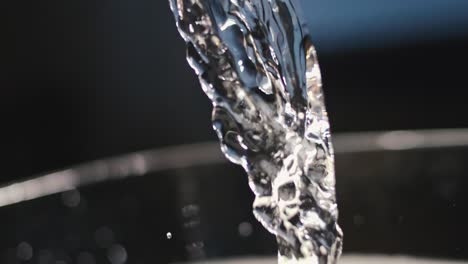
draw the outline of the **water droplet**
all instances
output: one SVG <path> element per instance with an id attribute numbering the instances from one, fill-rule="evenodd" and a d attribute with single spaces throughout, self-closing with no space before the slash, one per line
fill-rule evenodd
<path id="1" fill-rule="evenodd" d="M 125 248 L 123 246 L 116 244 L 114 245 L 113 245 L 108 249 L 107 253 L 109 261 L 113 264 L 122 264 L 126 262 L 128 255 L 127 257 L 127 252 Z"/>
<path id="2" fill-rule="evenodd" d="M 251 224 L 248 222 L 243 222 L 239 224 L 238 229 L 238 233 L 239 231 L 240 236 L 244 237 L 248 237 L 253 233 L 253 229 L 252 224 Z"/>
<path id="3" fill-rule="evenodd" d="M 16 251 L 18 259 L 23 260 L 30 260 L 33 256 L 33 249 L 31 245 L 29 243 L 25 242 L 21 242 L 17 247 Z"/>

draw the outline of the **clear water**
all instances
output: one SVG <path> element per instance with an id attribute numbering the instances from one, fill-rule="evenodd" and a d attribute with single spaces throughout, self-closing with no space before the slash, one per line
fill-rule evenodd
<path id="1" fill-rule="evenodd" d="M 329 122 L 324 104 L 320 71 L 315 50 L 310 40 L 309 34 L 299 13 L 300 7 L 295 0 L 170 0 L 179 31 L 187 44 L 187 55 L 188 61 L 198 76 L 204 91 L 213 103 L 213 126 L 217 133 L 224 153 L 233 162 L 243 166 L 249 176 L 250 187 L 256 196 L 253 206 L 256 218 L 272 233 L 277 237 L 280 263 L 336 263 L 341 253 L 342 233 L 337 223 L 338 214 L 335 193 L 334 156 L 330 138 Z"/>

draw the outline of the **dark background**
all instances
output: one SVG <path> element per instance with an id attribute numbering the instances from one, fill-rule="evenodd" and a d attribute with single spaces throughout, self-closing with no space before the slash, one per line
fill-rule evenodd
<path id="1" fill-rule="evenodd" d="M 38 1 L 4 1 L 0 10 L 0 157 L 1 163 L 0 184 L 94 159 L 143 149 L 216 139 L 210 121 L 211 106 L 185 61 L 184 44 L 178 35 L 166 0 L 122 0 Z M 468 127 L 466 104 L 466 64 L 468 60 L 468 2 L 461 0 L 395 0 L 391 1 L 377 0 L 306 0 L 303 12 L 309 21 L 320 59 L 328 108 L 334 132 L 368 131 L 403 129 L 457 128 Z M 358 182 L 343 177 L 339 184 L 341 197 L 354 197 L 343 201 L 342 220 L 351 241 L 361 242 L 347 244 L 347 250 L 361 252 L 377 252 L 466 257 L 465 238 L 459 228 L 468 217 L 462 208 L 466 199 L 463 188 L 465 180 L 456 181 L 460 191 L 446 201 L 432 195 L 432 188 L 437 189 L 446 172 L 414 173 L 410 170 L 400 174 L 397 168 L 408 167 L 399 154 L 393 154 L 398 163 L 372 154 L 354 157 L 342 166 L 342 171 L 354 175 Z M 163 182 L 147 178 L 145 188 L 134 180 L 127 185 L 88 191 L 95 202 L 89 213 L 78 218 L 67 211 L 63 223 L 59 209 L 36 205 L 50 201 L 57 202 L 55 197 L 20 205 L 2 213 L 5 240 L 10 244 L 21 235 L 10 226 L 17 224 L 36 230 L 72 231 L 78 234 L 87 234 L 80 229 L 87 220 L 94 229 L 92 219 L 103 215 L 113 222 L 128 218 L 131 223 L 123 225 L 131 235 L 134 227 L 143 229 L 155 222 L 176 225 L 171 219 L 159 219 L 152 206 L 156 198 L 172 196 L 171 177 Z M 149 218 L 135 218 L 131 210 L 108 207 L 114 200 L 125 199 L 124 190 L 143 201 Z M 440 152 L 425 154 L 415 153 L 413 167 L 439 163 Z M 464 151 L 447 159 L 461 166 L 449 166 L 460 179 L 464 178 Z M 251 197 L 245 196 L 243 206 L 234 206 L 253 223 L 248 201 Z M 376 171 L 386 171 L 372 193 L 366 189 L 372 180 Z M 374 158 L 373 165 L 360 174 L 353 165 Z M 226 226 L 217 226 L 213 241 L 221 241 Z M 394 186 L 395 175 L 412 182 L 411 173 L 417 181 Z M 430 247 L 433 241 L 452 241 L 436 251 Z M 153 238 L 135 236 L 132 245 L 139 249 L 142 240 L 149 241 Z M 270 240 L 253 240 L 245 245 L 245 250 Z M 441 212 L 427 221 L 420 222 L 432 209 Z M 35 227 L 29 224 L 30 213 L 38 211 Z M 68 221 L 76 222 L 77 229 L 60 225 Z M 363 216 L 368 217 L 370 225 L 359 226 Z M 238 187 L 247 184 L 236 179 L 229 183 Z M 213 203 L 213 214 L 221 209 L 219 203 Z M 413 185 L 427 192 L 413 192 Z M 242 220 L 232 218 L 234 228 Z M 413 231 L 416 243 L 407 239 Z M 57 235 L 56 243 L 61 246 L 61 236 Z M 411 220 L 402 224 L 405 214 Z M 168 242 L 162 235 L 160 245 Z M 40 238 L 54 235 L 39 233 Z M 458 239 L 451 240 L 451 236 L 458 233 Z M 233 255 L 240 252 L 220 252 Z M 388 230 L 379 226 L 392 226 Z M 231 173 L 241 173 L 239 168 Z M 36 227 L 43 224 L 50 228 Z"/>
<path id="2" fill-rule="evenodd" d="M 57 0 L 37 1 L 5 1 L 0 12 L 2 28 L 0 63 L 0 139 L 2 167 L 0 181 L 7 181 L 110 155 L 154 147 L 215 139 L 210 123 L 210 103 L 202 92 L 194 75 L 186 64 L 183 42 L 177 34 L 166 0 L 113 1 L 101 0 L 61 1 Z M 355 2 L 315 0 L 305 2 L 304 14 L 309 19 L 322 67 L 327 103 L 334 132 L 372 130 L 468 127 L 465 93 L 468 32 L 467 4 L 463 1 L 376 1 L 362 0 Z"/>

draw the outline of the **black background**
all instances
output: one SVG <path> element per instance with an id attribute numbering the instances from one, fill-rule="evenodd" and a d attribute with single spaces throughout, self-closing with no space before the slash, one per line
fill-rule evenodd
<path id="1" fill-rule="evenodd" d="M 211 106 L 186 62 L 184 45 L 177 32 L 166 1 L 162 0 L 115 1 L 103 0 L 62 1 L 58 0 L 36 1 L 5 1 L 0 9 L 1 28 L 0 61 L 0 182 L 3 183 L 99 158 L 149 148 L 211 140 L 216 140 L 210 121 Z M 380 46 L 368 44 L 360 48 L 336 50 L 317 45 L 323 76 L 327 104 L 334 132 L 468 127 L 466 104 L 466 64 L 468 60 L 468 31 L 461 27 L 459 32 L 446 37 L 394 41 L 390 44 Z M 382 208 L 370 207 L 353 211 L 354 207 L 371 203 L 373 199 L 357 197 L 363 201 L 355 204 L 353 199 L 344 200 L 343 222 L 351 238 L 360 238 L 361 244 L 348 244 L 347 249 L 360 251 L 400 253 L 403 247 L 410 249 L 407 253 L 426 254 L 431 235 L 445 242 L 453 233 L 440 232 L 438 225 L 453 231 L 458 225 L 449 226 L 451 220 L 442 216 L 425 224 L 409 223 L 410 227 L 421 226 L 416 235 L 427 244 L 406 242 L 395 248 L 411 230 L 398 222 L 400 229 L 375 231 L 371 226 L 364 230 L 351 226 L 356 212 L 382 213 L 382 222 L 399 219 L 401 208 L 389 211 L 396 212 L 394 219 L 387 216 Z M 453 254 L 453 250 L 461 251 L 462 238 L 459 233 L 459 238 L 433 254 L 463 257 L 465 253 Z M 402 196 L 397 204 L 406 205 L 404 197 L 426 199 L 413 190 L 403 189 L 393 190 L 391 198 Z M 351 191 L 366 189 L 365 182 L 359 182 L 352 186 L 342 187 L 342 196 L 356 197 Z M 433 208 L 431 203 L 415 211 L 418 220 Z M 6 213 L 12 222 L 4 222 L 7 229 L 23 215 Z M 466 218 L 466 211 L 458 210 L 452 215 L 459 221 Z M 389 243 L 374 244 L 376 235 Z M 169 181 L 160 183 L 156 188 L 169 192 L 164 186 Z M 466 196 L 460 191 L 458 199 L 465 202 Z M 108 193 L 116 197 L 120 195 L 117 189 Z M 150 221 L 159 219 L 150 211 Z M 42 222 L 48 222 L 51 217 L 46 214 Z M 384 179 L 393 183 L 393 174 Z M 150 198 L 153 191 L 150 187 L 146 192 Z M 437 160 L 437 153 L 429 161 Z M 428 226 L 436 231 L 426 231 Z M 10 230 L 15 237 L 19 234 Z M 440 208 L 448 208 L 445 203 Z"/>
<path id="2" fill-rule="evenodd" d="M 97 158 L 141 149 L 215 139 L 210 123 L 210 104 L 201 90 L 194 75 L 186 64 L 183 43 L 177 33 L 166 1 L 139 0 L 130 2 L 120 1 L 49 1 L 9 1 L 4 3 L 1 12 L 2 22 L 0 86 L 0 143 L 3 163 L 0 181 L 7 181 Z M 317 47 L 323 73 L 327 103 L 333 130 L 337 132 L 371 130 L 467 127 L 465 100 L 466 69 L 468 34 L 461 28 L 460 32 L 449 37 L 417 41 L 398 41 L 386 46 L 348 49 L 321 52 L 321 46 Z"/>

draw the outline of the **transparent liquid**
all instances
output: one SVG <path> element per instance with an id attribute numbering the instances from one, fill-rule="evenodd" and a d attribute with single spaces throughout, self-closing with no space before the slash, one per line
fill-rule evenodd
<path id="1" fill-rule="evenodd" d="M 272 233 L 277 237 L 280 263 L 336 263 L 341 253 L 342 233 L 337 223 L 338 213 L 335 195 L 334 155 L 330 139 L 329 124 L 323 98 L 320 71 L 315 51 L 305 26 L 298 13 L 300 7 L 295 0 L 170 0 L 179 31 L 187 44 L 187 60 L 198 76 L 203 89 L 213 103 L 213 126 L 217 133 L 224 153 L 232 162 L 242 165 L 248 174 L 250 186 L 256 197 L 253 205 L 255 217 Z"/>

